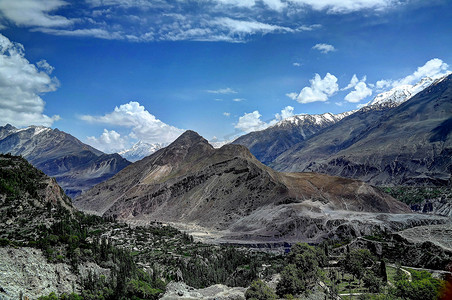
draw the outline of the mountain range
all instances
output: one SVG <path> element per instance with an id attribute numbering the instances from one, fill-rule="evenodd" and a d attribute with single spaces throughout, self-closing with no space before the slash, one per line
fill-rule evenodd
<path id="1" fill-rule="evenodd" d="M 0 153 L 10 153 L 13 155 L 21 155 L 36 167 L 41 170 L 49 176 L 55 177 L 57 181 L 63 188 L 67 195 L 74 197 L 93 186 L 109 178 L 131 163 L 117 154 L 106 154 L 90 146 L 83 143 L 71 135 L 57 129 L 53 129 L 41 126 L 34 126 L 18 129 L 8 124 L 0 128 Z"/>
<path id="2" fill-rule="evenodd" d="M 232 240 L 293 241 L 301 240 L 316 241 L 338 236 L 359 235 L 376 231 L 397 229 L 443 220 L 433 216 L 409 215 L 410 209 L 404 204 L 361 181 L 313 173 L 279 173 L 262 164 L 244 146 L 231 144 L 216 149 L 194 131 L 187 131 L 167 147 L 125 168 L 107 181 L 97 185 L 74 200 L 74 205 L 80 210 L 133 223 L 148 223 L 152 221 L 170 222 L 211 232 L 220 239 Z"/>
<path id="3" fill-rule="evenodd" d="M 312 136 L 321 130 L 334 124 L 349 115 L 354 111 L 337 114 L 328 113 L 317 115 L 302 114 L 293 116 L 283 120 L 272 126 L 264 130 L 249 133 L 238 138 L 231 143 L 238 144 L 246 146 L 256 158 L 265 164 L 269 164 L 278 156 L 296 144 Z"/>
<path id="4" fill-rule="evenodd" d="M 375 185 L 447 185 L 451 180 L 452 137 L 450 133 L 452 126 L 452 74 L 438 79 L 425 78 L 415 85 L 403 85 L 378 95 L 361 109 L 340 115 L 337 119 L 327 122 L 326 118 L 328 114 L 320 115 L 322 126 L 313 127 L 314 122 L 293 122 L 298 119 L 311 119 L 303 115 L 290 118 L 262 131 L 253 132 L 237 139 L 232 143 L 246 146 L 261 161 L 277 170 L 293 172 L 313 171 L 332 175 L 359 179 Z"/>
<path id="5" fill-rule="evenodd" d="M 376 110 L 368 109 L 362 109 L 307 140 L 299 143 L 276 158 L 270 165 L 278 170 L 291 171 L 313 171 L 327 174 L 360 179 L 375 185 L 446 185 L 450 183 L 452 171 L 452 134 L 452 74 L 436 81 L 431 85 L 406 101 L 395 107 Z"/>

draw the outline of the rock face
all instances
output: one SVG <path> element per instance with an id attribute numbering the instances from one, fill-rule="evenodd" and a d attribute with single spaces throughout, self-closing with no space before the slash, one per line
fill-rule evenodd
<path id="1" fill-rule="evenodd" d="M 187 299 L 185 300 L 194 299 L 201 299 L 205 300 L 209 299 L 226 300 L 240 300 L 245 299 L 246 288 L 238 287 L 231 288 L 224 285 L 218 284 L 202 289 L 195 289 L 186 285 L 185 283 L 181 282 L 170 282 L 167 286 L 166 292 L 160 299 L 166 300 Z"/>
<path id="2" fill-rule="evenodd" d="M 50 178 L 43 173 L 32 166 L 23 158 L 0 154 L 0 238 L 10 238 L 9 234 L 20 240 L 20 238 L 31 240 L 35 240 L 37 227 L 41 225 L 50 226 L 53 222 L 64 214 L 73 214 L 75 210 L 72 206 L 70 198 L 66 196 L 53 178 Z"/>
<path id="3" fill-rule="evenodd" d="M 32 126 L 22 129 L 18 129 L 10 125 L 0 127 L 0 153 L 10 153 L 13 155 L 21 155 L 36 167 L 48 175 L 56 178 L 57 182 L 62 186 L 68 196 L 74 197 L 98 183 L 103 181 L 109 178 L 131 163 L 117 154 L 106 154 L 83 143 L 74 137 L 57 129 L 53 130 L 49 128 L 40 126 Z"/>
<path id="4" fill-rule="evenodd" d="M 340 114 L 335 114 L 327 113 L 319 115 L 307 115 L 309 114 L 296 115 L 283 120 L 272 126 L 264 130 L 249 133 L 236 139 L 232 144 L 236 144 L 243 145 L 248 148 L 253 155 L 260 161 L 265 164 L 269 164 L 279 155 L 294 145 L 306 139 L 322 130 L 334 124 L 355 111 L 351 111 Z"/>
<path id="5" fill-rule="evenodd" d="M 358 179 L 376 185 L 446 185 L 450 183 L 452 171 L 452 101 L 452 74 L 436 81 L 407 101 L 394 108 L 389 107 L 382 107 L 377 110 L 365 108 L 340 121 L 310 138 L 295 145 L 275 159 L 270 165 L 279 171 L 313 171 L 333 175 Z"/>
<path id="6" fill-rule="evenodd" d="M 204 139 L 194 132 L 188 131 L 167 147 L 140 161 L 129 166 L 107 181 L 98 185 L 74 200 L 74 203 L 79 209 L 131 222 L 158 220 L 158 221 L 191 224 L 218 231 L 227 239 L 241 240 L 249 238 L 265 241 L 306 240 L 314 241 L 352 231 L 357 235 L 374 230 L 379 230 L 391 223 L 378 221 L 378 218 L 389 219 L 379 214 L 394 214 L 411 212 L 409 208 L 391 197 L 360 181 L 312 173 L 277 173 L 256 160 L 245 147 L 238 145 L 226 145 L 219 149 L 215 149 Z M 402 217 L 395 221 L 397 228 L 405 228 L 423 222 L 444 222 L 439 218 L 431 216 L 422 220 L 412 217 Z M 407 219 L 417 219 L 410 223 Z M 375 220 L 375 225 L 370 219 Z"/>
<path id="7" fill-rule="evenodd" d="M 70 266 L 62 263 L 54 264 L 49 264 L 43 255 L 41 250 L 30 248 L 16 248 L 10 247 L 0 248 L 0 299 L 10 300 L 23 299 L 20 296 L 30 299 L 36 299 L 41 296 L 50 294 L 52 292 L 56 292 L 59 294 L 65 293 L 69 294 L 80 289 L 77 280 L 77 276 L 70 271 Z"/>
<path id="8" fill-rule="evenodd" d="M 66 196 L 54 179 L 49 177 L 29 164 L 24 158 L 7 155 L 0 155 L 0 237 L 3 243 L 8 240 L 17 242 L 38 240 L 41 233 L 41 227 L 49 227 L 62 219 L 63 215 L 70 216 L 74 214 L 75 210 L 72 206 L 70 198 Z M 69 265 L 61 263 L 55 264 L 48 263 L 41 250 L 31 248 L 11 247 L 0 247 L 0 299 L 20 299 L 20 295 L 33 299 L 56 291 L 70 293 L 79 287 L 76 276 L 72 273 Z"/>

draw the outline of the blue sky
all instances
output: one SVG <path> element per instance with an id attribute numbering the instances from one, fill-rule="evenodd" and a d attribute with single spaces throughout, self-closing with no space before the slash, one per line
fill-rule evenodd
<path id="1" fill-rule="evenodd" d="M 40 124 L 65 131 L 102 150 L 112 152 L 127 148 L 140 139 L 149 142 L 170 142 L 186 129 L 195 130 L 209 140 L 228 140 L 243 133 L 264 128 L 287 116 L 304 113 L 316 114 L 328 112 L 337 113 L 352 110 L 369 101 L 380 92 L 401 84 L 413 84 L 424 76 L 432 76 L 449 72 L 452 61 L 452 1 L 388 0 L 205 0 L 191 1 L 171 0 L 102 0 L 64 1 L 0 0 L 0 118 L 2 125 L 9 123 L 19 127 Z"/>

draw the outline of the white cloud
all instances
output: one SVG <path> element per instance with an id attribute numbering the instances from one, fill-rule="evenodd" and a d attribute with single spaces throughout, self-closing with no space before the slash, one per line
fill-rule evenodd
<path id="1" fill-rule="evenodd" d="M 127 139 L 122 138 L 120 134 L 113 130 L 109 131 L 105 128 L 104 131 L 99 138 L 92 136 L 87 138 L 88 143 L 95 148 L 104 152 L 109 153 L 114 153 L 119 152 L 127 148 Z"/>
<path id="2" fill-rule="evenodd" d="M 246 100 L 243 98 L 234 98 L 233 101 L 236 102 L 241 102 Z"/>
<path id="3" fill-rule="evenodd" d="M 366 83 L 363 81 L 361 81 L 354 86 L 354 90 L 347 94 L 345 98 L 344 99 L 348 102 L 356 103 L 369 96 L 373 94 L 371 89 L 367 87 Z"/>
<path id="4" fill-rule="evenodd" d="M 376 90 L 379 92 L 398 87 L 402 85 L 411 85 L 415 84 L 425 77 L 429 77 L 435 79 L 443 76 L 451 72 L 449 69 L 449 65 L 437 57 L 428 61 L 422 66 L 417 68 L 415 72 L 405 77 L 395 80 L 388 79 L 384 79 L 380 80 L 375 83 Z"/>
<path id="5" fill-rule="evenodd" d="M 380 80 L 378 81 L 377 81 L 375 85 L 376 85 L 377 90 L 381 91 L 382 90 L 383 90 L 392 86 L 392 82 L 389 80 Z"/>
<path id="6" fill-rule="evenodd" d="M 304 6 L 307 6 L 315 10 L 325 10 L 329 13 L 334 13 L 338 14 L 343 13 L 348 13 L 363 10 L 371 9 L 380 11 L 400 4 L 400 0 L 288 0 L 288 2 Z"/>
<path id="7" fill-rule="evenodd" d="M 49 34 L 125 40 L 133 42 L 141 42 L 165 40 L 179 40 L 245 42 L 257 34 L 283 33 L 283 34 L 314 30 L 320 28 L 319 24 L 301 24 L 307 10 L 325 11 L 327 13 L 346 13 L 364 10 L 380 11 L 398 5 L 401 0 L 239 0 L 202 0 L 186 1 L 160 0 L 156 1 L 142 0 L 87 0 L 83 1 L 55 0 L 0 0 L 0 28 L 7 28 L 11 25 L 28 27 L 35 31 L 39 31 Z M 288 26 L 287 18 L 294 19 L 293 26 Z"/>
<path id="8" fill-rule="evenodd" d="M 275 118 L 267 122 L 261 121 L 261 114 L 257 110 L 250 113 L 246 113 L 240 117 L 238 121 L 235 125 L 235 127 L 243 132 L 248 133 L 254 131 L 264 130 L 265 129 L 276 124 L 278 122 L 294 115 L 293 110 L 294 112 L 294 107 L 290 106 L 286 106 L 280 113 L 275 113 Z"/>
<path id="9" fill-rule="evenodd" d="M 264 122 L 259 118 L 261 118 L 261 114 L 257 110 L 250 113 L 245 113 L 243 116 L 239 117 L 239 119 L 235 127 L 236 128 L 246 133 L 248 133 L 254 131 L 262 130 L 268 127 L 268 124 Z"/>
<path id="10" fill-rule="evenodd" d="M 342 90 L 346 90 L 350 89 L 354 87 L 358 84 L 359 80 L 356 75 L 357 74 L 354 74 L 350 82 L 345 88 L 341 89 Z"/>
<path id="11" fill-rule="evenodd" d="M 37 67 L 43 70 L 48 74 L 50 75 L 54 70 L 55 68 L 49 64 L 46 60 L 42 60 L 36 63 Z"/>
<path id="12" fill-rule="evenodd" d="M 329 73 L 328 72 L 322 80 L 319 74 L 315 74 L 314 78 L 310 80 L 311 86 L 309 87 L 304 87 L 299 94 L 291 93 L 285 94 L 290 98 L 300 103 L 307 103 L 320 101 L 324 102 L 328 100 L 328 96 L 329 97 L 339 90 L 337 82 L 337 78 Z"/>
<path id="13" fill-rule="evenodd" d="M 65 1 L 59 0 L 47 0 L 43 1 L 29 0 L 12 1 L 4 0 L 0 2 L 0 11 L 3 16 L 14 23 L 19 26 L 29 26 L 52 27 L 59 27 L 72 25 L 74 22 L 62 16 L 49 14 L 52 12 L 69 4 Z"/>
<path id="14" fill-rule="evenodd" d="M 165 123 L 158 119 L 137 102 L 132 101 L 114 108 L 114 111 L 101 116 L 84 115 L 79 118 L 90 123 L 98 123 L 111 125 L 121 127 L 131 128 L 129 135 L 132 138 L 144 141 L 150 143 L 168 143 L 173 141 L 185 131 Z"/>
<path id="15" fill-rule="evenodd" d="M 290 106 L 286 106 L 280 113 L 275 114 L 275 120 L 279 121 L 290 117 L 294 115 L 293 110 L 294 112 L 294 107 Z"/>
<path id="16" fill-rule="evenodd" d="M 205 92 L 216 94 L 234 94 L 238 93 L 238 92 L 228 87 L 227 88 L 223 88 L 215 90 L 208 90 Z"/>
<path id="17" fill-rule="evenodd" d="M 445 75 L 449 72 L 448 69 L 449 68 L 448 64 L 437 58 L 435 58 L 428 61 L 422 66 L 417 68 L 417 69 L 414 73 L 392 83 L 394 87 L 401 85 L 412 84 L 417 83 L 421 79 L 425 77 L 432 77 L 434 78 Z"/>
<path id="18" fill-rule="evenodd" d="M 223 115 L 227 117 L 231 116 L 230 115 L 230 113 L 228 112 L 223 112 Z"/>
<path id="19" fill-rule="evenodd" d="M 227 17 L 223 17 L 221 18 L 217 18 L 209 22 L 213 25 L 216 25 L 221 27 L 227 29 L 229 34 L 236 35 L 236 34 L 240 36 L 261 33 L 263 34 L 273 32 L 293 32 L 294 30 L 288 27 L 286 27 L 264 23 L 256 21 L 247 21 L 234 19 Z"/>
<path id="20" fill-rule="evenodd" d="M 319 43 L 312 47 L 312 49 L 314 49 L 318 50 L 322 53 L 327 54 L 325 53 L 336 51 L 335 47 L 332 45 L 321 43 Z"/>
<path id="21" fill-rule="evenodd" d="M 50 126 L 56 121 L 61 118 L 57 115 L 50 117 L 44 114 L 45 103 L 39 95 L 54 91 L 58 88 L 59 82 L 55 77 L 51 78 L 48 74 L 29 62 L 25 57 L 25 53 L 23 45 L 12 42 L 6 37 L 0 34 L 0 119 L 3 124 L 9 123 L 15 126 L 39 125 Z M 47 71 L 53 67 L 42 61 L 40 64 L 42 69 Z"/>
<path id="22" fill-rule="evenodd" d="M 294 61 L 293 66 L 297 67 L 301 67 L 303 65 L 301 63 L 295 62 Z"/>
<path id="23" fill-rule="evenodd" d="M 97 28 L 91 29 L 83 29 L 69 30 L 61 29 L 45 28 L 39 27 L 41 28 L 35 28 L 31 31 L 37 31 L 41 32 L 55 35 L 60 36 L 70 36 L 89 37 L 93 37 L 102 39 L 113 40 L 121 40 L 126 38 L 122 33 L 118 32 L 113 32 L 102 29 Z"/>

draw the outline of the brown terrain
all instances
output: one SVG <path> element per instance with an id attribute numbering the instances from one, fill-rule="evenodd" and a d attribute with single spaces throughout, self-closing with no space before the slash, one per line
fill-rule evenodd
<path id="1" fill-rule="evenodd" d="M 375 188 L 361 181 L 313 173 L 279 173 L 259 162 L 243 145 L 228 145 L 216 150 L 203 138 L 193 131 L 187 131 L 169 146 L 127 167 L 110 179 L 96 186 L 75 199 L 75 206 L 82 210 L 133 223 L 144 223 L 155 221 L 171 223 L 200 235 L 207 233 L 217 241 L 266 242 L 289 241 L 315 241 L 340 236 L 358 236 L 384 230 L 397 230 L 419 225 L 445 223 L 445 218 L 412 214 L 407 206 Z"/>

